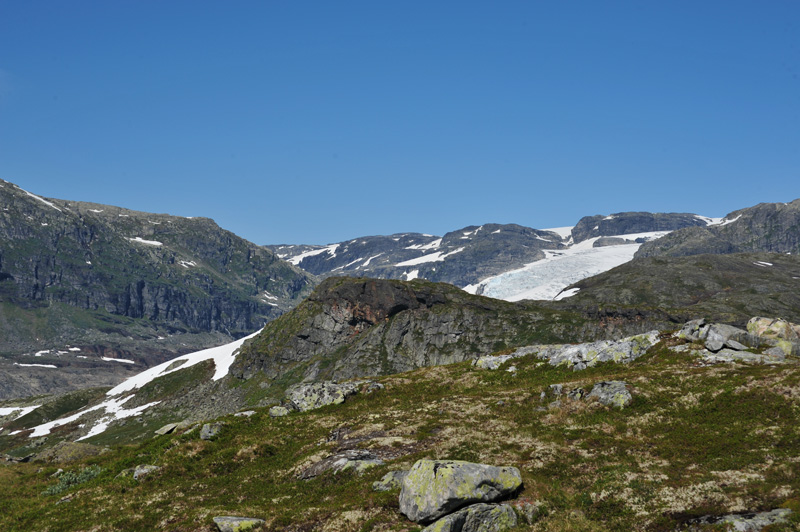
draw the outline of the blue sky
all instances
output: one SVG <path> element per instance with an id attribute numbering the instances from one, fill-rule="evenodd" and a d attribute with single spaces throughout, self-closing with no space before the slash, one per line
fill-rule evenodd
<path id="1" fill-rule="evenodd" d="M 328 243 L 366 235 L 413 231 L 439 234 L 471 224 L 514 223 L 540 228 L 573 224 L 582 216 L 632 210 L 695 212 L 715 217 L 760 202 L 787 201 L 800 197 L 800 1 L 676 1 L 453 2 L 417 1 L 77 1 L 0 2 L 0 177 L 43 196 L 111 204 L 145 211 L 214 218 L 221 226 L 257 243 Z"/>

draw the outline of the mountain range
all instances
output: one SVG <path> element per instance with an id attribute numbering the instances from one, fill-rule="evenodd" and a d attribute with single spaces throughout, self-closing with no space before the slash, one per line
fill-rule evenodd
<path id="1" fill-rule="evenodd" d="M 692 214 L 619 213 L 584 217 L 572 228 L 537 230 L 514 225 L 471 226 L 440 237 L 413 233 L 362 238 L 324 246 L 257 246 L 217 227 L 213 222 L 40 197 L 2 181 L 0 319 L 5 334 L 0 387 L 8 400 L 0 402 L 0 449 L 16 481 L 0 483 L 11 527 L 69 529 L 100 516 L 110 501 L 119 511 L 96 529 L 208 529 L 211 512 L 258 513 L 272 530 L 408 530 L 393 495 L 372 495 L 363 482 L 433 457 L 519 466 L 525 486 L 513 510 L 530 530 L 705 530 L 730 517 L 787 531 L 800 523 L 796 418 L 800 317 L 800 202 L 758 205 L 714 219 Z M 76 465 L 53 489 L 42 486 L 63 474 L 28 460 Z M 73 490 L 55 512 L 46 501 L 59 490 Z M 172 502 L 194 492 L 192 505 L 163 505 L 156 491 Z M 35 489 L 43 494 L 27 511 L 21 497 Z M 604 388 L 620 395 L 596 401 Z M 256 488 L 266 477 L 270 488 Z"/>

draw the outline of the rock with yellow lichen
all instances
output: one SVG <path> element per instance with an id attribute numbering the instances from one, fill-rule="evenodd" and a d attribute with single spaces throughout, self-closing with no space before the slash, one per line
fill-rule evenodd
<path id="1" fill-rule="evenodd" d="M 428 524 L 463 507 L 476 503 L 486 503 L 498 501 L 512 497 L 523 486 L 519 470 L 515 467 L 501 467 L 455 460 L 433 460 L 423 459 L 415 463 L 404 480 L 399 500 L 401 512 L 413 521 Z"/>
<path id="2" fill-rule="evenodd" d="M 495 505 L 491 504 L 479 503 L 470 506 L 441 518 L 425 528 L 422 532 L 503 532 L 517 527 L 517 517 L 512 507 L 506 504 Z"/>

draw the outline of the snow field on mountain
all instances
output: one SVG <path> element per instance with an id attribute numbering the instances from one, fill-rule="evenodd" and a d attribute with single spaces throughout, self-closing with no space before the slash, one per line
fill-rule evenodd
<path id="1" fill-rule="evenodd" d="M 248 336 L 227 344 L 180 356 L 149 369 L 126 380 L 106 393 L 109 397 L 106 401 L 69 416 L 33 427 L 33 432 L 28 436 L 32 438 L 47 435 L 54 428 L 74 421 L 92 411 L 103 410 L 106 414 L 94 423 L 89 432 L 78 440 L 85 439 L 104 432 L 113 421 L 135 416 L 158 403 L 157 401 L 126 410 L 122 405 L 134 397 L 133 394 L 123 397 L 118 397 L 123 393 L 135 391 L 157 378 L 195 365 L 206 360 L 213 360 L 215 364 L 215 373 L 211 380 L 218 380 L 226 376 L 238 350 L 245 341 L 257 335 L 259 331 Z M 13 407 L 8 409 L 0 409 L 0 415 L 7 415 L 21 409 Z M 29 407 L 19 417 L 36 407 Z M 117 361 L 125 361 L 125 359 L 110 359 Z M 182 364 L 175 364 L 182 361 Z"/>
<path id="2" fill-rule="evenodd" d="M 568 286 L 585 278 L 599 274 L 630 261 L 641 244 L 627 244 L 594 248 L 594 243 L 601 237 L 595 237 L 563 250 L 545 250 L 546 258 L 527 265 L 522 268 L 488 278 L 476 284 L 463 287 L 467 292 L 510 301 L 518 301 L 526 299 L 545 300 L 561 299 L 575 294 L 578 290 L 571 290 L 567 293 L 561 293 Z M 619 235 L 621 239 L 634 240 L 638 238 L 654 239 L 663 236 L 668 232 L 656 232 Z"/>

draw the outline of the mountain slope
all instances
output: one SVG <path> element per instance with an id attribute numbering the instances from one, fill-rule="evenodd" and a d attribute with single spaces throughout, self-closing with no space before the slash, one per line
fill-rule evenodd
<path id="1" fill-rule="evenodd" d="M 630 260 L 641 243 L 682 227 L 701 226 L 711 223 L 712 219 L 691 214 L 671 213 L 623 212 L 607 216 L 599 215 L 582 218 L 575 227 L 539 230 L 513 224 L 472 226 L 448 233 L 441 237 L 414 233 L 364 237 L 325 246 L 292 245 L 270 246 L 279 256 L 316 275 L 324 276 L 337 275 L 408 280 L 417 278 L 453 284 L 471 292 L 512 301 L 526 298 L 537 299 L 553 299 L 567 285 Z M 568 260 L 546 265 L 547 273 L 539 272 L 541 263 L 566 256 Z M 620 249 L 598 249 L 613 246 L 625 246 Z"/>
<path id="2" fill-rule="evenodd" d="M 800 198 L 790 203 L 764 203 L 729 213 L 719 222 L 710 224 L 706 227 L 681 229 L 657 241 L 646 244 L 637 252 L 636 257 L 661 256 L 683 256 L 709 253 L 718 254 L 746 252 L 800 253 Z"/>
<path id="3" fill-rule="evenodd" d="M 211 220 L 137 212 L 110 206 L 43 198 L 0 180 L 0 239 L 0 320 L 4 334 L 2 350 L 6 355 L 50 349 L 68 353 L 67 347 L 76 345 L 84 349 L 83 355 L 103 354 L 125 358 L 134 350 L 143 363 L 159 362 L 179 353 L 238 337 L 257 329 L 295 305 L 311 288 L 314 278 L 276 257 L 271 251 L 248 242 L 221 228 Z"/>

